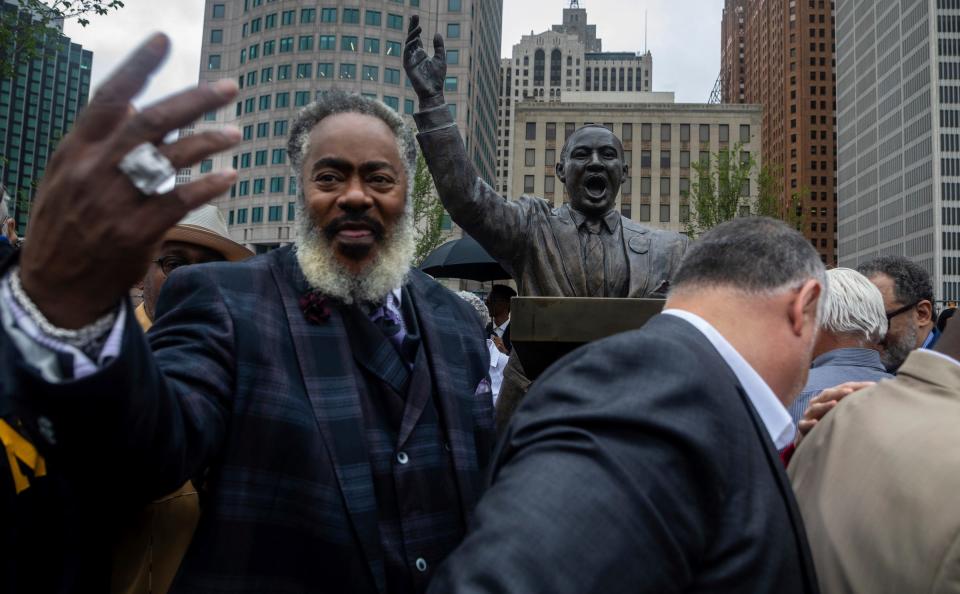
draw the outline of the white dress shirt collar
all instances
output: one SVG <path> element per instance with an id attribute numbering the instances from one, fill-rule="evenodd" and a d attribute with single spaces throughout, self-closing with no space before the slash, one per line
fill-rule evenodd
<path id="1" fill-rule="evenodd" d="M 708 322 L 696 314 L 681 309 L 668 309 L 661 313 L 681 318 L 688 322 L 703 334 L 730 368 L 744 389 L 749 399 L 759 416 L 776 448 L 780 451 L 792 443 L 795 433 L 795 428 L 790 414 L 763 379 L 722 335 Z"/>
<path id="2" fill-rule="evenodd" d="M 498 337 L 502 338 L 510 322 L 509 316 L 501 325 L 494 327 L 493 331 Z"/>

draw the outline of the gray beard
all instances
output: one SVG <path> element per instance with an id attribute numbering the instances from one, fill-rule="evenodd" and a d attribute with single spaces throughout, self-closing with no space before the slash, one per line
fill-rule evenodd
<path id="1" fill-rule="evenodd" d="M 901 366 L 912 350 L 916 349 L 917 336 L 918 332 L 915 326 L 910 325 L 907 330 L 892 343 L 887 340 L 881 353 L 881 361 L 889 372 L 894 372 Z"/>
<path id="2" fill-rule="evenodd" d="M 295 243 L 296 255 L 299 265 L 310 287 L 326 296 L 336 299 L 346 304 L 359 303 L 382 303 L 389 293 L 403 284 L 409 272 L 415 252 L 415 233 L 411 214 L 405 213 L 393 229 L 385 237 L 374 260 L 358 275 L 350 271 L 337 260 L 333 247 L 321 229 L 317 227 L 302 202 L 298 207 L 298 237 Z"/>

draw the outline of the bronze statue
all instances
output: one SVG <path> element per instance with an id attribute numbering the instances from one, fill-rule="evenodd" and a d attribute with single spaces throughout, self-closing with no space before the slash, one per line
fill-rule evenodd
<path id="1" fill-rule="evenodd" d="M 564 184 L 571 203 L 557 208 L 542 198 L 523 196 L 516 200 L 505 200 L 476 174 L 442 94 L 447 69 L 442 35 L 434 36 L 434 56 L 429 57 L 423 47 L 418 16 L 411 17 L 404 53 L 404 69 L 419 99 L 420 111 L 413 115 L 419 131 L 418 140 L 440 197 L 452 220 L 480 243 L 515 278 L 520 296 L 634 297 L 664 297 L 670 280 L 689 242 L 682 234 L 648 228 L 622 216 L 615 208 L 617 194 L 628 170 L 620 140 L 604 126 L 584 125 L 567 139 L 556 167 L 557 177 Z M 506 371 L 504 389 L 509 379 Z"/>

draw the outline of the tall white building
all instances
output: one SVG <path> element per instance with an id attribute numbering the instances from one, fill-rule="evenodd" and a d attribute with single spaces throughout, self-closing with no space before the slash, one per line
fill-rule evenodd
<path id="1" fill-rule="evenodd" d="M 950 301 L 960 300 L 960 0 L 837 0 L 836 7 L 838 118 L 838 249 L 840 266 L 853 266 L 879 255 L 904 255 L 926 268 L 933 278 L 936 299 Z"/>

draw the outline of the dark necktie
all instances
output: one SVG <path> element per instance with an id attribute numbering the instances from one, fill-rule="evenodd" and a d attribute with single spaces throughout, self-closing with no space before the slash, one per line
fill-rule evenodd
<path id="1" fill-rule="evenodd" d="M 584 258 L 587 294 L 588 297 L 604 297 L 604 279 L 605 275 L 604 264 L 603 244 L 600 236 L 601 226 L 600 221 L 589 221 L 582 224 L 586 234 L 584 238 Z"/>

